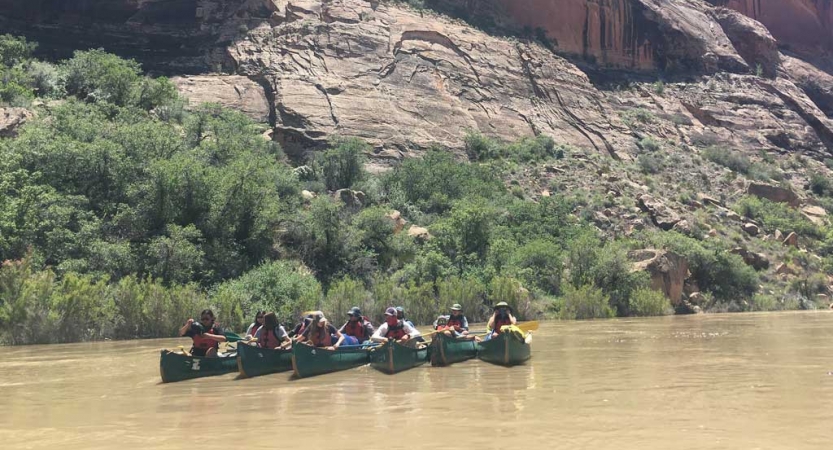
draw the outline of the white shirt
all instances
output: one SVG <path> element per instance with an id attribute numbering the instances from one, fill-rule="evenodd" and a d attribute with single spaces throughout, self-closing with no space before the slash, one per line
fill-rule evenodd
<path id="1" fill-rule="evenodd" d="M 373 335 L 373 338 L 385 339 L 389 329 L 387 322 L 383 322 L 377 329 Z M 413 327 L 406 321 L 403 324 L 403 329 L 407 335 L 408 334 L 410 338 L 414 338 L 422 335 L 417 329 Z"/>

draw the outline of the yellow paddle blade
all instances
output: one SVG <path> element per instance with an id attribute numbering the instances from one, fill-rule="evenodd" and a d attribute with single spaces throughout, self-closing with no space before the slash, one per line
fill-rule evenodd
<path id="1" fill-rule="evenodd" d="M 537 321 L 528 321 L 530 322 L 525 322 L 517 324 L 517 327 L 521 329 L 522 331 L 526 333 L 526 332 L 535 331 L 539 329 L 539 322 Z"/>

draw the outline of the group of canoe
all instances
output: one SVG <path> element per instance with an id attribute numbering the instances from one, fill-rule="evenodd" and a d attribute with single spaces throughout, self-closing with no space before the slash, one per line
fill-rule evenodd
<path id="1" fill-rule="evenodd" d="M 180 331 L 180 335 L 194 338 L 194 346 L 190 352 L 162 350 L 160 365 L 162 382 L 171 382 L 223 374 L 238 371 L 241 377 L 253 377 L 273 373 L 292 371 L 295 377 L 301 378 L 345 370 L 367 364 L 385 373 L 394 374 L 429 362 L 433 366 L 446 366 L 477 357 L 486 362 L 507 366 L 522 364 L 531 357 L 531 334 L 527 332 L 538 327 L 536 321 L 518 326 L 509 306 L 502 302 L 494 307 L 495 312 L 488 324 L 489 331 L 482 338 L 468 331 L 468 324 L 459 305 L 455 304 L 450 315 L 438 317 L 430 334 L 423 336 L 405 319 L 401 308 L 387 308 L 384 321 L 375 331 L 356 306 L 348 312 L 348 322 L 340 329 L 333 328 L 320 312 L 308 313 L 292 333 L 292 338 L 279 326 L 271 333 L 264 333 L 264 328 L 276 325 L 273 314 L 265 314 L 264 324 L 260 324 L 260 312 L 245 338 L 226 332 L 214 325 L 213 313 L 207 310 L 201 314 L 200 324 L 190 319 Z M 218 351 L 218 342 L 238 342 L 236 348 L 224 353 Z M 424 337 L 434 337 L 427 343 Z"/>

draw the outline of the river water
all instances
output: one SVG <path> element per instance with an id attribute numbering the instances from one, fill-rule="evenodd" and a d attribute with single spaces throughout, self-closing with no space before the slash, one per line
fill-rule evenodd
<path id="1" fill-rule="evenodd" d="M 234 374 L 161 385 L 158 372 L 159 349 L 188 345 L 188 340 L 178 339 L 0 348 L 0 449 L 190 449 L 201 447 L 234 449 L 304 447 L 311 450 L 334 446 L 373 449 L 435 449 L 441 447 L 540 449 L 833 449 L 833 312 L 711 315 L 588 322 L 545 322 L 534 336 L 532 360 L 526 365 L 507 369 L 472 360 L 445 368 L 420 367 L 390 377 L 367 367 L 290 382 L 288 373 L 238 380 Z"/>

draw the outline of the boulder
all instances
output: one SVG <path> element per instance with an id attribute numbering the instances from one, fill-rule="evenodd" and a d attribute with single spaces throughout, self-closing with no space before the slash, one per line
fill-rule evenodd
<path id="1" fill-rule="evenodd" d="M 760 230 L 758 226 L 752 223 L 746 223 L 742 225 L 742 229 L 743 231 L 751 236 L 756 236 L 759 234 Z"/>
<path id="2" fill-rule="evenodd" d="M 685 280 L 689 277 L 689 264 L 681 255 L 665 250 L 645 249 L 630 252 L 628 256 L 632 263 L 632 271 L 644 271 L 649 274 L 651 281 L 651 288 L 663 292 L 675 307 L 683 301 L 683 292 Z"/>
<path id="3" fill-rule="evenodd" d="M 748 194 L 775 202 L 782 203 L 786 203 L 792 207 L 798 207 L 800 204 L 800 200 L 796 193 L 790 189 L 778 186 L 760 183 L 750 183 L 747 189 Z"/>
<path id="4" fill-rule="evenodd" d="M 770 265 L 770 262 L 766 255 L 761 253 L 751 252 L 744 248 L 736 247 L 729 252 L 741 256 L 746 264 L 752 267 L 758 271 L 768 269 Z"/>
<path id="5" fill-rule="evenodd" d="M 671 229 L 680 233 L 693 238 L 695 234 L 694 229 L 688 221 L 683 219 L 676 223 Z"/>
<path id="6" fill-rule="evenodd" d="M 797 273 L 796 272 L 789 264 L 785 263 L 780 263 L 775 269 L 775 273 L 781 275 L 794 275 Z"/>
<path id="7" fill-rule="evenodd" d="M 791 232 L 783 241 L 783 245 L 788 246 L 797 247 L 798 245 L 798 236 L 795 232 Z"/>
<path id="8" fill-rule="evenodd" d="M 11 108 L 0 108 L 0 137 L 15 137 L 19 128 L 28 120 L 34 116 L 32 112 L 24 108 L 9 107 Z"/>
<path id="9" fill-rule="evenodd" d="M 415 226 L 411 226 L 408 230 L 408 236 L 424 241 L 431 239 L 432 237 L 428 229 L 423 227 Z"/>
<path id="10" fill-rule="evenodd" d="M 823 225 L 827 216 L 827 212 L 824 208 L 817 206 L 808 205 L 801 208 L 801 212 L 803 216 L 812 222 L 817 225 Z"/>
<path id="11" fill-rule="evenodd" d="M 362 207 L 366 201 L 365 194 L 361 191 L 356 191 L 349 189 L 340 189 L 334 192 L 333 197 L 340 200 L 349 207 Z"/>
<path id="12" fill-rule="evenodd" d="M 673 210 L 660 201 L 648 194 L 643 194 L 638 199 L 638 205 L 643 211 L 649 214 L 654 224 L 662 229 L 667 231 L 672 229 L 676 224 L 682 220 L 680 216 Z"/>
<path id="13" fill-rule="evenodd" d="M 773 237 L 775 241 L 783 242 L 784 238 L 784 236 L 782 232 L 780 230 L 776 229 L 776 230 Z"/>
<path id="14" fill-rule="evenodd" d="M 698 200 L 699 201 L 705 205 L 717 206 L 721 206 L 721 202 L 718 200 L 701 192 L 696 194 L 696 196 Z"/>
<path id="15" fill-rule="evenodd" d="M 401 212 L 394 210 L 385 216 L 393 222 L 394 226 L 394 234 L 400 233 L 408 221 L 401 217 Z"/>
<path id="16" fill-rule="evenodd" d="M 308 202 L 316 198 L 317 195 L 313 192 L 306 190 L 302 190 L 301 194 L 303 199 Z"/>

